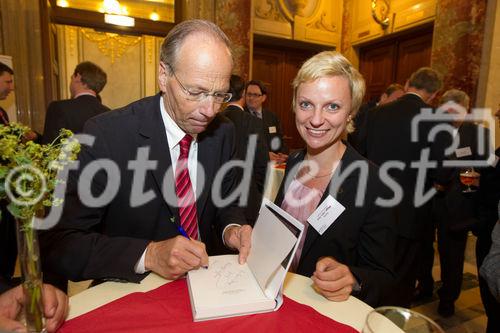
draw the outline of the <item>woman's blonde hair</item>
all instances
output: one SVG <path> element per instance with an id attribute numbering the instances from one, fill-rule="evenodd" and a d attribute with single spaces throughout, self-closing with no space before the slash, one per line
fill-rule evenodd
<path id="1" fill-rule="evenodd" d="M 295 111 L 296 104 L 297 90 L 300 84 L 318 79 L 323 77 L 340 76 L 345 77 L 348 81 L 352 100 L 351 104 L 350 117 L 346 129 L 349 134 L 354 131 L 353 119 L 362 103 L 365 91 L 365 82 L 362 76 L 343 55 L 335 51 L 323 51 L 310 58 L 302 65 L 292 83 L 293 89 L 293 97 L 292 106 Z"/>

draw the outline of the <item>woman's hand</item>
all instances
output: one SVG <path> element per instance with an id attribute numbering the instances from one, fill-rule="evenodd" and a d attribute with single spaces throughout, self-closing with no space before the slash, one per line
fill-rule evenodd
<path id="1" fill-rule="evenodd" d="M 331 257 L 324 257 L 319 260 L 316 265 L 316 269 L 312 277 L 311 277 L 318 292 L 326 298 L 332 301 L 343 301 L 347 300 L 352 291 L 356 281 L 348 266 L 341 264 Z"/>

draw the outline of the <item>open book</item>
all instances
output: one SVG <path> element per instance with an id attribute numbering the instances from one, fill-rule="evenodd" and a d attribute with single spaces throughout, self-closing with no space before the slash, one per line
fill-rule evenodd
<path id="1" fill-rule="evenodd" d="M 209 268 L 190 271 L 187 276 L 189 290 L 194 321 L 198 321 L 218 318 L 273 311 L 279 308 L 282 302 L 281 289 L 285 276 L 293 258 L 304 228 L 302 224 L 280 208 L 264 198 L 258 218 L 252 233 L 252 247 L 247 262 L 243 265 L 238 264 L 238 255 L 209 256 Z"/>

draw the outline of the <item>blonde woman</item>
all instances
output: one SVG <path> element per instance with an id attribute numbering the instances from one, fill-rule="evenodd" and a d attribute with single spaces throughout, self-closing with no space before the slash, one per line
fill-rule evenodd
<path id="1" fill-rule="evenodd" d="M 306 144 L 306 149 L 291 154 L 288 160 L 285 178 L 276 200 L 279 205 L 306 226 L 305 236 L 300 242 L 297 254 L 292 263 L 292 270 L 306 276 L 311 276 L 317 291 L 332 301 L 344 301 L 352 294 L 373 306 L 383 304 L 384 294 L 393 282 L 395 231 L 395 220 L 392 209 L 375 204 L 376 198 L 390 199 L 393 195 L 381 181 L 377 167 L 371 164 L 342 140 L 348 132 L 353 130 L 352 121 L 362 101 L 365 89 L 364 80 L 358 71 L 339 52 L 327 51 L 315 55 L 304 63 L 293 82 L 294 95 L 293 106 L 297 129 Z M 311 215 L 319 210 L 324 213 Z"/>

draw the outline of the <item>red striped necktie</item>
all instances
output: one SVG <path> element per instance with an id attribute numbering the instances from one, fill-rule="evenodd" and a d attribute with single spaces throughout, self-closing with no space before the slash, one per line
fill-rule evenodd
<path id="1" fill-rule="evenodd" d="M 176 181 L 176 192 L 178 200 L 180 221 L 182 227 L 186 232 L 188 236 L 194 239 L 198 240 L 197 212 L 196 207 L 196 200 L 189 175 L 188 164 L 188 156 L 191 142 L 193 137 L 187 134 L 186 134 L 179 144 L 180 148 L 180 154 L 177 162 L 175 175 Z"/>

